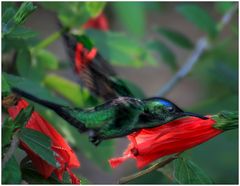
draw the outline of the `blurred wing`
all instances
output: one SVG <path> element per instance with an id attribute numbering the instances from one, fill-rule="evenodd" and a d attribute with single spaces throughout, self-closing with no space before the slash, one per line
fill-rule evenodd
<path id="1" fill-rule="evenodd" d="M 78 72 L 80 78 L 84 85 L 85 86 L 93 93 L 98 96 L 101 97 L 106 100 L 112 99 L 121 96 L 134 97 L 133 93 L 132 93 L 123 81 L 118 78 L 115 72 L 108 62 L 98 53 L 97 53 L 95 57 L 90 61 L 86 63 L 80 64 L 84 67 Z M 77 43 L 78 43 L 76 38 L 72 35 L 68 34 L 64 34 L 63 36 L 66 44 L 68 53 L 74 67 L 75 67 L 76 47 Z M 77 54 L 80 55 L 84 55 L 82 54 Z"/>

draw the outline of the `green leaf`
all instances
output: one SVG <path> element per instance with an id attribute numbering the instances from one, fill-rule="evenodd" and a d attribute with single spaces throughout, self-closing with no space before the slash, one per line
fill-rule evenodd
<path id="1" fill-rule="evenodd" d="M 31 150 L 37 154 L 44 160 L 51 165 L 55 167 L 58 167 L 57 163 L 54 156 L 54 153 L 51 148 L 51 139 L 47 136 L 35 130 L 27 128 L 23 128 L 19 133 L 19 137 L 21 141 L 25 143 Z"/>
<path id="2" fill-rule="evenodd" d="M 10 92 L 10 87 L 3 73 L 2 75 L 2 93 L 6 95 L 7 94 Z"/>
<path id="3" fill-rule="evenodd" d="M 105 6 L 106 2 L 85 2 L 85 5 L 86 9 L 92 18 L 93 17 L 97 17 L 103 10 Z"/>
<path id="4" fill-rule="evenodd" d="M 146 60 L 148 56 L 150 54 L 146 52 L 146 48 L 142 47 L 139 46 L 141 46 L 137 41 L 133 40 L 126 36 L 127 35 L 111 32 L 105 32 L 97 30 L 90 29 L 86 31 L 86 35 L 91 39 L 96 47 L 104 58 L 113 64 L 123 66 L 140 67 L 144 65 L 144 63 L 149 64 L 151 63 L 147 61 Z"/>
<path id="5" fill-rule="evenodd" d="M 36 35 L 38 34 L 30 29 L 25 28 L 20 26 L 19 26 L 15 28 L 8 37 L 15 38 L 26 39 L 34 37 L 38 36 Z"/>
<path id="6" fill-rule="evenodd" d="M 16 12 L 15 8 L 11 7 L 4 7 L 6 8 L 2 7 L 4 8 L 1 10 L 3 10 L 2 19 L 2 23 L 6 23 L 5 24 L 14 16 Z"/>
<path id="7" fill-rule="evenodd" d="M 188 4 L 182 4 L 177 7 L 177 11 L 183 15 L 183 16 L 194 24 L 199 28 L 206 32 L 212 37 L 216 35 L 217 31 L 217 27 L 216 23 L 210 15 L 205 10 L 200 7 L 196 5 Z"/>
<path id="8" fill-rule="evenodd" d="M 168 46 L 163 43 L 164 42 L 158 41 L 153 41 L 149 43 L 148 46 L 151 49 L 157 51 L 160 55 L 163 61 L 164 62 L 168 65 L 174 70 L 176 70 L 178 66 L 177 67 L 177 63 L 176 58 L 174 54 L 168 47 Z"/>
<path id="9" fill-rule="evenodd" d="M 84 2 L 70 2 L 72 3 L 64 2 L 43 2 L 45 3 L 40 3 L 46 8 L 52 10 L 56 12 L 57 12 L 58 17 L 63 25 L 66 27 L 75 27 L 79 29 L 79 27 L 85 23 L 90 18 L 90 14 L 89 13 L 86 9 Z"/>
<path id="10" fill-rule="evenodd" d="M 38 65 L 39 66 L 42 68 L 47 69 L 54 70 L 58 69 L 58 60 L 55 55 L 50 52 L 46 50 L 42 49 L 43 50 L 38 50 L 36 54 L 35 55 Z"/>
<path id="11" fill-rule="evenodd" d="M 24 77 L 28 77 L 31 70 L 31 54 L 29 50 L 30 49 L 22 49 L 18 51 L 16 60 L 16 64 L 17 70 L 20 75 Z"/>
<path id="12" fill-rule="evenodd" d="M 2 184 L 20 184 L 21 182 L 21 175 L 20 168 L 14 156 L 12 156 L 6 164 L 2 171 Z"/>
<path id="13" fill-rule="evenodd" d="M 27 183 L 32 184 L 61 184 L 61 183 L 55 175 L 55 177 L 52 175 L 48 178 L 47 179 L 45 178 L 41 175 L 39 173 L 32 165 L 32 163 L 30 162 L 25 163 L 21 162 L 21 167 L 22 177 Z"/>
<path id="14" fill-rule="evenodd" d="M 144 36 L 145 32 L 146 24 L 145 6 L 144 2 L 116 2 L 112 4 L 114 9 L 114 12 L 117 16 L 123 26 L 131 33 L 135 36 L 141 37 Z M 130 11 L 128 12 L 130 13 L 126 13 L 126 10 Z"/>
<path id="15" fill-rule="evenodd" d="M 59 94 L 66 98 L 77 106 L 82 107 L 88 106 L 87 105 L 87 104 L 91 96 L 89 92 L 86 88 L 83 88 L 78 84 L 66 79 L 61 77 L 57 75 L 47 75 L 43 81 L 46 86 L 51 89 L 55 91 Z M 71 92 L 71 94 L 68 93 Z"/>
<path id="16" fill-rule="evenodd" d="M 175 44 L 180 46 L 181 47 L 188 49 L 192 49 L 194 46 L 194 44 L 183 34 L 177 31 L 171 30 L 173 29 L 165 28 L 161 28 L 157 30 L 159 31 L 158 32 L 164 36 L 168 39 Z"/>
<path id="17" fill-rule="evenodd" d="M 181 157 L 174 161 L 174 168 L 175 166 L 174 174 L 176 181 L 180 184 L 213 184 L 212 180 L 195 164 L 191 161 Z"/>
<path id="18" fill-rule="evenodd" d="M 17 76 L 12 75 L 4 73 L 6 78 L 9 83 L 10 86 L 13 87 L 17 88 L 32 95 L 37 95 L 38 98 L 53 102 L 59 104 L 64 105 L 68 105 L 68 103 L 64 100 L 60 98 L 55 96 L 47 89 L 43 86 L 37 82 L 32 81 L 28 79 Z"/>
<path id="19" fill-rule="evenodd" d="M 233 7 L 235 3 L 233 2 L 215 2 L 215 7 L 218 12 L 222 14 L 223 14 L 232 8 L 233 8 Z"/>
<path id="20" fill-rule="evenodd" d="M 38 8 L 35 6 L 30 2 L 23 2 L 13 18 L 17 25 L 18 24 L 23 24 L 26 20 L 27 17 Z"/>
<path id="21" fill-rule="evenodd" d="M 32 108 L 34 107 L 30 105 L 26 108 L 21 110 L 18 114 L 14 120 L 14 127 L 17 128 L 21 128 L 25 126 L 30 118 L 32 114 L 34 108 Z"/>
<path id="22" fill-rule="evenodd" d="M 9 117 L 5 118 L 5 119 L 2 125 L 2 145 L 3 147 L 9 144 L 10 144 L 14 129 L 14 123 L 11 118 L 7 118 Z"/>

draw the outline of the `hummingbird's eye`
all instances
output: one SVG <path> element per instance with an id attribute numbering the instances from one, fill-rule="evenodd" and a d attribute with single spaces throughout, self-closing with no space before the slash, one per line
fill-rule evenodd
<path id="1" fill-rule="evenodd" d="M 175 111 L 174 107 L 170 106 L 169 105 L 166 109 L 170 112 L 174 112 Z"/>

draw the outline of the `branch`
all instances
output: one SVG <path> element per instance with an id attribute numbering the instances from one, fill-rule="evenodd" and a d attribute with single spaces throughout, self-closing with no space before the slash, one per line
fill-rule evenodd
<path id="1" fill-rule="evenodd" d="M 17 135 L 18 132 L 16 132 L 13 136 L 13 138 L 11 142 L 10 146 L 7 152 L 6 152 L 2 161 L 2 168 L 4 168 L 6 164 L 12 156 L 14 153 L 19 144 L 19 139 Z"/>
<path id="2" fill-rule="evenodd" d="M 162 97 L 164 96 L 172 90 L 177 84 L 180 81 L 191 71 L 193 67 L 199 60 L 199 59 L 205 51 L 210 45 L 207 36 L 203 36 L 205 37 L 202 37 L 198 40 L 195 48 L 191 55 L 187 60 L 186 62 L 172 78 L 160 89 L 158 91 L 156 95 L 160 97 Z M 228 23 L 229 23 L 233 16 L 236 11 L 237 11 L 238 7 L 236 4 L 235 6 L 224 14 L 219 23 L 217 27 L 220 32 Z"/>
<path id="3" fill-rule="evenodd" d="M 131 175 L 124 177 L 123 177 L 119 180 L 119 184 L 124 184 L 129 182 L 135 179 L 151 172 L 158 169 L 163 167 L 168 164 L 174 160 L 178 158 L 179 154 L 176 155 L 171 157 L 161 162 L 155 164 L 146 169 L 143 170 Z"/>

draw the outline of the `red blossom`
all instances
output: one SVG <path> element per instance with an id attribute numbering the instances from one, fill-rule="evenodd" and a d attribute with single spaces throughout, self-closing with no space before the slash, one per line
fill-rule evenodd
<path id="1" fill-rule="evenodd" d="M 88 22 L 86 22 L 83 26 L 84 29 L 92 28 L 101 30 L 105 31 L 109 30 L 109 24 L 107 19 L 105 15 L 103 14 L 101 14 L 95 18 L 89 19 Z"/>
<path id="2" fill-rule="evenodd" d="M 114 158 L 109 160 L 111 167 L 114 168 L 118 166 L 126 160 L 132 158 L 136 160 L 137 166 L 138 168 L 142 168 L 152 162 L 164 156 L 177 153 L 182 152 L 193 147 L 198 145 L 206 141 L 223 132 L 223 130 L 216 129 L 212 126 L 217 122 L 210 118 L 206 120 L 194 117 L 186 117 L 173 121 L 161 126 L 147 129 L 143 129 L 129 135 L 128 136 L 130 143 L 128 147 L 124 152 L 122 157 Z"/>
<path id="3" fill-rule="evenodd" d="M 84 48 L 83 44 L 79 43 L 77 43 L 75 50 L 75 69 L 76 73 L 80 73 L 83 68 L 84 68 L 85 64 L 92 61 L 95 57 L 97 53 L 97 49 L 95 48 L 93 48 L 88 52 L 86 48 Z"/>
<path id="4" fill-rule="evenodd" d="M 34 111 L 31 116 L 27 124 L 26 123 L 26 127 L 40 132 L 46 135 L 50 138 L 52 143 L 51 147 L 53 151 L 57 154 L 56 157 L 56 161 L 60 164 L 60 168 L 56 168 L 49 164 L 45 161 L 37 154 L 32 151 L 27 145 L 21 142 L 21 146 L 26 152 L 32 161 L 33 165 L 37 170 L 44 178 L 47 178 L 54 172 L 62 182 L 62 178 L 64 171 L 68 171 L 71 179 L 72 183 L 76 184 L 80 184 L 80 181 L 71 171 L 72 168 L 76 168 L 80 166 L 80 162 L 78 160 L 76 155 L 70 147 L 65 141 L 63 137 L 38 113 Z M 10 116 L 14 119 L 22 109 L 26 108 L 29 104 L 24 99 L 20 99 L 17 105 L 8 108 L 8 112 Z"/>

